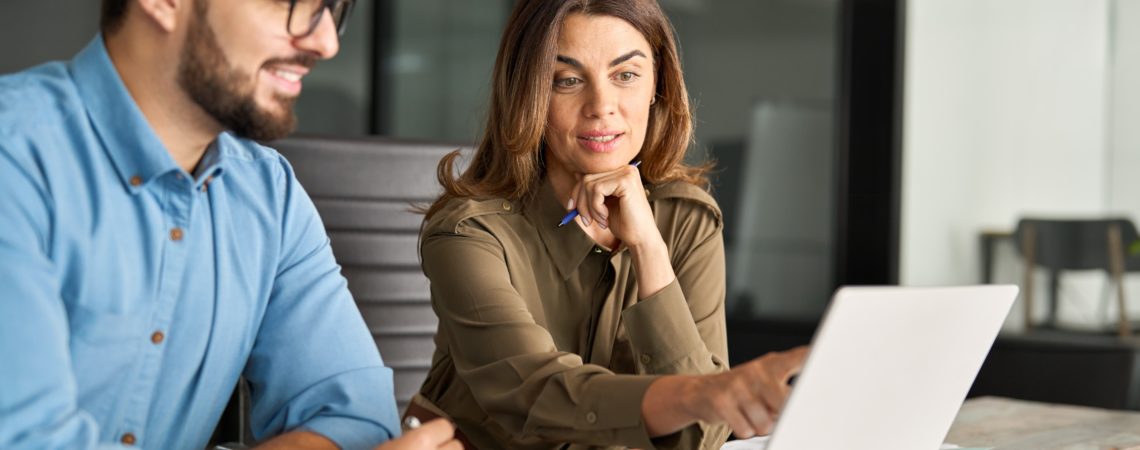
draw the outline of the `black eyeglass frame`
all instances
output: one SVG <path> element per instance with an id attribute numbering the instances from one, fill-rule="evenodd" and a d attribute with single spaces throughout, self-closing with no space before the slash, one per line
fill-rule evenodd
<path id="1" fill-rule="evenodd" d="M 319 24 L 325 12 L 328 11 L 332 18 L 336 27 L 338 36 L 342 36 L 347 26 L 348 19 L 356 0 L 321 0 L 321 5 L 313 14 L 310 19 L 308 26 L 303 33 L 294 33 L 292 26 L 298 0 L 290 0 L 289 12 L 286 23 L 286 30 L 293 38 L 303 38 L 311 35 Z"/>

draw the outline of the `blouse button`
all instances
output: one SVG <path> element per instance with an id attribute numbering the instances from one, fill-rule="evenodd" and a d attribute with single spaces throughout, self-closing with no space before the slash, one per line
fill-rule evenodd
<path id="1" fill-rule="evenodd" d="M 597 414 L 591 411 L 587 413 L 586 417 L 586 421 L 591 424 L 593 424 L 597 422 Z"/>

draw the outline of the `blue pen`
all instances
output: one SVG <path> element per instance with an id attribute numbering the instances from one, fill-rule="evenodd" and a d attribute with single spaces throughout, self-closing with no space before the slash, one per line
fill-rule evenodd
<path id="1" fill-rule="evenodd" d="M 557 227 L 561 227 L 565 225 L 570 222 L 580 214 L 576 208 L 569 212 L 565 215 L 557 226 Z M 631 166 L 636 167 L 640 166 L 641 161 L 635 161 L 630 164 Z"/>

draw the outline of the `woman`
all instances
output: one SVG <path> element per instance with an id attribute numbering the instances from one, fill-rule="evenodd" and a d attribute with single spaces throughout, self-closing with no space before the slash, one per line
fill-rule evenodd
<path id="1" fill-rule="evenodd" d="M 801 366 L 804 350 L 770 355 L 728 371 L 724 313 L 724 262 L 721 213 L 706 189 L 705 168 L 686 166 L 682 161 L 691 139 L 691 117 L 671 25 L 654 0 L 521 0 L 512 12 L 496 60 L 489 117 L 482 141 L 469 166 L 458 178 L 451 175 L 457 153 L 441 160 L 438 176 L 445 192 L 429 209 L 421 234 L 422 265 L 431 282 L 433 306 L 440 320 L 432 369 L 407 413 L 422 420 L 440 416 L 452 418 L 469 448 L 555 448 L 583 446 L 719 448 L 730 428 L 742 437 L 767 432 L 787 393 L 787 378 Z M 579 213 L 571 224 L 557 225 L 571 209 Z"/>

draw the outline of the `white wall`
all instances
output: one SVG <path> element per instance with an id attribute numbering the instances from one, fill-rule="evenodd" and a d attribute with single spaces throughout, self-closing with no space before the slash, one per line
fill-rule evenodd
<path id="1" fill-rule="evenodd" d="M 1140 219 L 1140 0 L 1115 0 L 1112 4 L 1113 27 L 1110 36 L 1110 58 L 1109 62 L 1111 86 L 1110 105 L 1110 143 L 1109 164 L 1110 168 L 1109 205 L 1111 209 L 1131 216 L 1135 220 Z"/>
<path id="2" fill-rule="evenodd" d="M 1067 216 L 1101 214 L 1108 208 L 1107 65 L 1110 0 L 910 0 L 906 20 L 902 209 L 900 247 L 900 282 L 909 285 L 965 284 L 978 282 L 979 266 L 978 233 L 984 229 L 1011 230 L 1022 214 L 1043 214 Z"/>

